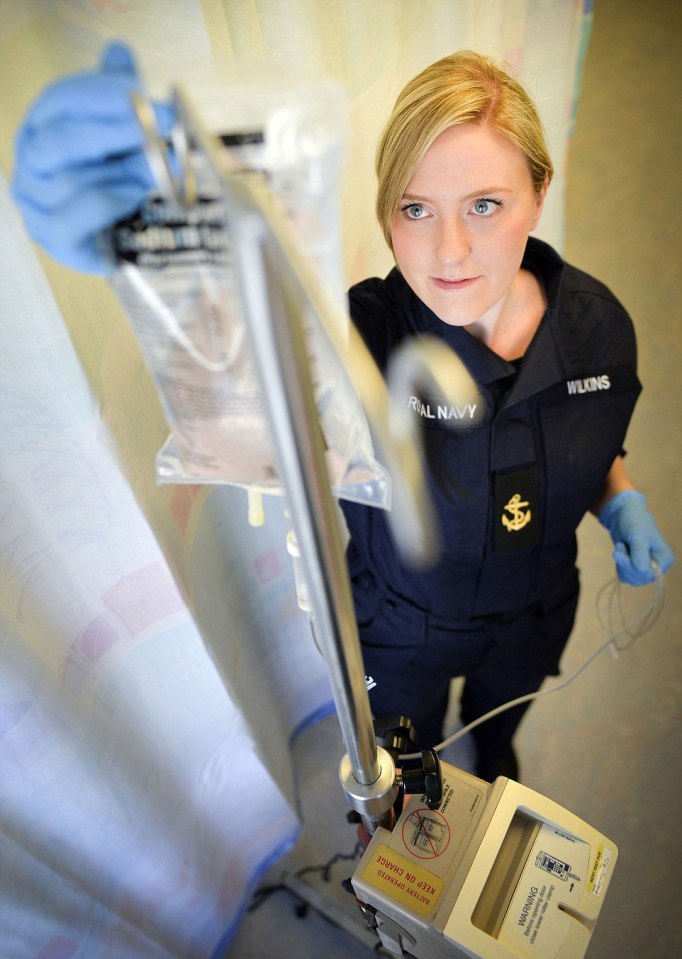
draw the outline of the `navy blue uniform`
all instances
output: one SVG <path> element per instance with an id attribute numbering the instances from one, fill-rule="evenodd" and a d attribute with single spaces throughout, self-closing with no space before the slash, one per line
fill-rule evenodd
<path id="1" fill-rule="evenodd" d="M 461 328 L 445 324 L 415 296 L 396 268 L 384 280 L 373 278 L 354 286 L 349 293 L 352 318 L 382 372 L 392 352 L 407 336 L 434 335 L 449 345 L 463 361 L 480 389 L 480 400 L 453 410 L 442 396 L 420 394 L 409 399 L 408 408 L 422 428 L 431 491 L 438 513 L 443 549 L 436 567 L 422 572 L 403 566 L 395 550 L 384 511 L 342 501 L 351 536 L 348 558 L 366 669 L 377 685 L 369 692 L 374 716 L 400 714 L 411 716 L 424 744 L 440 741 L 450 678 L 466 676 L 461 708 L 464 723 L 512 698 L 536 690 L 547 675 L 557 673 L 559 660 L 573 624 L 578 594 L 575 530 L 601 492 L 611 465 L 620 452 L 640 387 L 636 372 L 636 342 L 632 324 L 625 310 L 601 283 L 564 262 L 550 246 L 531 237 L 522 267 L 534 273 L 546 293 L 548 308 L 524 357 L 517 364 L 504 360 Z M 475 732 L 479 749 L 490 753 L 509 745 L 523 710 L 510 711 Z M 464 419 L 468 429 L 455 428 Z"/>

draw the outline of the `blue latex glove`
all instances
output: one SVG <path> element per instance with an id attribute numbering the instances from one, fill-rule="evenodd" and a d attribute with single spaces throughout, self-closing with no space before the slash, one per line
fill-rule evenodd
<path id="1" fill-rule="evenodd" d="M 142 135 L 129 100 L 130 92 L 141 88 L 130 49 L 121 44 L 113 44 L 106 49 L 99 70 L 68 76 L 48 86 L 30 108 L 17 135 L 12 194 L 21 211 L 30 236 L 62 264 L 89 273 L 107 274 L 112 271 L 98 247 L 97 237 L 100 232 L 139 207 L 155 183 L 144 155 Z M 154 104 L 157 125 L 162 134 L 167 135 L 173 123 L 172 108 L 165 104 Z"/>
<path id="2" fill-rule="evenodd" d="M 618 579 L 622 582 L 635 586 L 651 583 L 655 579 L 651 561 L 656 562 L 664 574 L 674 562 L 673 553 L 657 528 L 654 518 L 647 509 L 645 497 L 637 491 L 626 490 L 610 499 L 599 512 L 598 519 L 608 530 L 615 545 L 614 555 Z"/>

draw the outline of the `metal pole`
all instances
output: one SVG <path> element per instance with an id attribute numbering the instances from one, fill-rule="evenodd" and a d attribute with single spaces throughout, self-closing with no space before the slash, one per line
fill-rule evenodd
<path id="1" fill-rule="evenodd" d="M 242 295 L 274 441 L 303 564 L 315 625 L 315 633 L 326 661 L 339 720 L 354 778 L 363 786 L 377 782 L 381 771 L 364 677 L 364 671 L 336 506 L 331 493 L 324 455 L 323 440 L 310 378 L 306 347 L 301 325 L 304 298 L 286 267 L 285 259 L 272 241 L 263 218 L 245 204 L 236 204 L 238 189 L 233 190 L 230 199 L 231 222 Z"/>

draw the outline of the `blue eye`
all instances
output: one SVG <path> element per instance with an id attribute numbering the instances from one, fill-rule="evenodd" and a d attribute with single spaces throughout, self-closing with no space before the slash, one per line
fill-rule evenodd
<path id="1" fill-rule="evenodd" d="M 498 208 L 502 206 L 502 201 L 488 198 L 479 198 L 474 201 L 472 209 L 475 214 L 482 217 L 488 217 L 494 214 Z"/>
<path id="2" fill-rule="evenodd" d="M 424 206 L 418 203 L 410 203 L 400 208 L 402 213 L 403 213 L 410 219 L 418 220 L 428 216 L 428 212 Z"/>

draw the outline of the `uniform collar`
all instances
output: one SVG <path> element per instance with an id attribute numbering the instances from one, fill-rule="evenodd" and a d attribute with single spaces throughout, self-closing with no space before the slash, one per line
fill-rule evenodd
<path id="1" fill-rule="evenodd" d="M 560 293 L 564 266 L 564 262 L 551 246 L 531 236 L 527 244 L 522 266 L 535 274 L 544 286 L 549 306 L 528 349 L 504 404 L 516 403 L 566 378 L 567 368 L 558 327 Z M 416 334 L 431 334 L 442 340 L 456 352 L 476 381 L 483 385 L 489 385 L 516 374 L 516 367 L 495 353 L 460 327 L 447 325 L 415 295 L 396 268 L 387 279 L 394 295 L 401 301 L 403 307 L 411 318 Z M 541 361 L 533 362 L 534 357 Z"/>
<path id="2" fill-rule="evenodd" d="M 543 241 L 530 236 L 521 266 L 535 274 L 545 291 L 548 307 L 525 354 L 518 376 L 505 400 L 503 406 L 508 406 L 521 401 L 550 387 L 566 378 L 567 365 L 560 333 L 561 295 L 565 263 L 553 248 Z"/>

